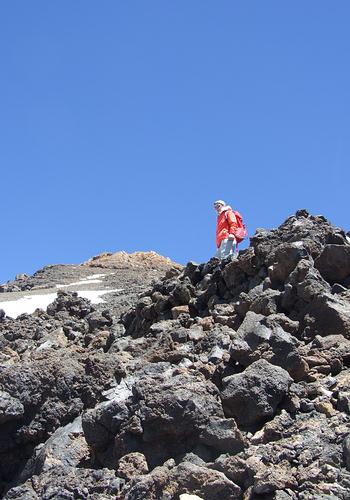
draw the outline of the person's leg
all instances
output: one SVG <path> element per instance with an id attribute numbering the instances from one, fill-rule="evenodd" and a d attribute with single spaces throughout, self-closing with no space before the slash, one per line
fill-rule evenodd
<path id="1" fill-rule="evenodd" d="M 232 247 L 232 240 L 226 239 L 222 241 L 223 245 L 221 255 L 222 260 L 223 259 L 227 258 L 230 254 Z"/>
<path id="2" fill-rule="evenodd" d="M 219 259 L 223 259 L 225 257 L 223 257 L 225 246 L 225 242 L 228 240 L 222 240 L 220 243 L 220 245 L 216 252 L 215 257 Z"/>
<path id="3" fill-rule="evenodd" d="M 226 239 L 224 240 L 223 241 L 224 245 L 221 253 L 221 257 L 222 259 L 226 258 L 230 256 L 235 257 L 236 249 L 236 244 L 235 240 L 230 239 Z"/>

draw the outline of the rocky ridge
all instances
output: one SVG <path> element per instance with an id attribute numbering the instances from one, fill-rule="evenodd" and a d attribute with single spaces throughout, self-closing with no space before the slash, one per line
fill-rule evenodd
<path id="1" fill-rule="evenodd" d="M 5 499 L 176 499 L 187 494 L 206 499 L 349 499 L 350 484 L 350 244 L 343 230 L 333 227 L 323 216 L 312 216 L 302 209 L 275 230 L 258 230 L 251 240 L 251 246 L 235 260 L 219 261 L 215 259 L 200 265 L 190 262 L 185 268 L 169 267 L 165 276 L 147 284 L 131 309 L 109 301 L 108 308 L 97 308 L 70 291 L 62 291 L 48 309 L 13 320 L 0 314 L 0 442 L 2 487 Z"/>
<path id="2" fill-rule="evenodd" d="M 168 258 L 162 256 L 153 251 L 147 252 L 136 252 L 129 254 L 126 252 L 122 251 L 120 252 L 112 253 L 106 252 L 93 257 L 81 265 L 83 266 L 120 269 L 128 268 L 126 269 L 142 269 L 143 271 L 151 269 L 163 270 L 165 271 L 174 266 L 180 269 L 182 266 L 175 263 Z"/>
<path id="3" fill-rule="evenodd" d="M 158 277 L 173 268 L 181 269 L 182 266 L 154 252 L 135 252 L 131 254 L 122 251 L 114 253 L 105 252 L 95 256 L 88 260 L 78 265 L 47 265 L 35 273 L 31 276 L 23 273 L 16 276 L 15 280 L 11 280 L 4 284 L 0 285 L 0 293 L 9 293 L 33 290 L 43 290 L 55 287 L 57 283 L 69 284 L 73 278 L 78 279 L 83 279 L 91 275 L 92 267 L 94 272 L 103 274 L 107 272 L 110 278 L 114 275 L 113 271 L 118 270 L 117 282 L 119 286 L 129 286 L 147 283 L 150 279 Z M 109 284 L 113 286 L 113 281 L 109 280 Z"/>

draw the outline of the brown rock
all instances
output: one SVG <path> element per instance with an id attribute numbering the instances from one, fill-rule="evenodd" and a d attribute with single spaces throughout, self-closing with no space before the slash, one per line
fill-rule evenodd
<path id="1" fill-rule="evenodd" d="M 163 269 L 168 270 L 174 268 L 178 271 L 182 270 L 183 266 L 175 263 L 168 258 L 162 256 L 153 251 L 147 252 L 135 252 L 131 254 L 121 251 L 122 252 L 112 253 L 106 252 L 95 256 L 80 265 L 85 266 L 107 268 L 111 268 L 122 269 L 126 267 L 131 268 L 139 268 L 144 270 L 151 269 Z"/>
<path id="2" fill-rule="evenodd" d="M 118 463 L 117 475 L 129 481 L 132 477 L 139 475 L 148 474 L 149 470 L 146 458 L 142 453 L 137 452 L 133 452 L 126 455 L 121 458 Z"/>
<path id="3" fill-rule="evenodd" d="M 336 414 L 336 411 L 330 402 L 321 401 L 317 402 L 317 400 L 314 404 L 317 411 L 321 412 L 319 413 L 324 413 L 327 417 L 331 417 Z"/>
<path id="4" fill-rule="evenodd" d="M 108 331 L 104 330 L 97 333 L 92 340 L 90 344 L 90 346 L 96 349 L 104 348 L 106 346 L 109 335 L 110 335 Z"/>
<path id="5" fill-rule="evenodd" d="M 176 306 L 171 309 L 172 317 L 173 319 L 177 319 L 180 315 L 181 314 L 189 314 L 189 307 L 186 305 L 182 305 L 180 306 Z"/>

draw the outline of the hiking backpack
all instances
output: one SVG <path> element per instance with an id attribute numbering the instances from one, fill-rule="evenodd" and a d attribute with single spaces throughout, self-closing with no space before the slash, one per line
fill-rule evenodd
<path id="1" fill-rule="evenodd" d="M 235 236 L 237 243 L 237 244 L 241 242 L 248 236 L 248 232 L 246 226 L 243 222 L 243 219 L 241 215 L 238 211 L 233 210 L 233 214 L 235 215 L 237 223 L 237 228 L 235 232 Z"/>

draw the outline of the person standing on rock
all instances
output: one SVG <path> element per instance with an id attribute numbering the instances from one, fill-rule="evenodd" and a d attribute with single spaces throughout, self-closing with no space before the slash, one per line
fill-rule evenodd
<path id="1" fill-rule="evenodd" d="M 237 228 L 237 219 L 231 207 L 227 205 L 223 200 L 218 200 L 214 202 L 214 207 L 217 213 L 216 240 L 217 251 L 215 257 L 222 259 L 226 258 L 230 256 L 236 257 L 236 251 L 237 243 L 235 235 Z"/>

